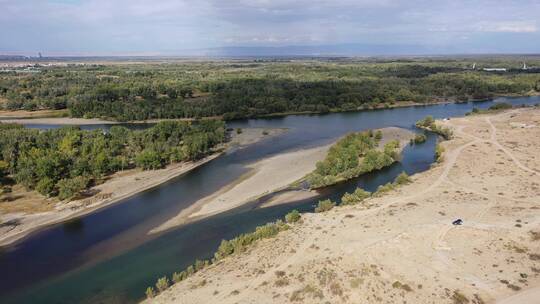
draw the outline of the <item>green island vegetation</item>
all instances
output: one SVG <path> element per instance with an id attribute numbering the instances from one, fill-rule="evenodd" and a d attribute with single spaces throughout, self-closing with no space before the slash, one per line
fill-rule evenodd
<path id="1" fill-rule="evenodd" d="M 477 100 L 506 95 L 520 95 L 533 94 L 540 91 L 540 74 L 538 69 L 520 70 L 522 58 L 515 57 L 483 58 L 397 59 L 356 59 L 262 60 L 210 61 L 204 62 L 174 61 L 166 64 L 152 62 L 104 64 L 91 63 L 50 66 L 36 66 L 33 73 L 14 71 L 0 73 L 0 107 L 9 110 L 23 110 L 67 109 L 71 117 L 100 118 L 125 121 L 172 118 L 195 118 L 221 116 L 225 119 L 243 118 L 292 113 L 319 113 L 390 107 L 413 103 L 420 104 L 442 101 L 458 101 Z M 470 69 L 474 61 L 484 67 L 506 67 L 509 71 L 502 73 Z M 538 59 L 530 58 L 530 65 L 540 65 Z"/>
<path id="2" fill-rule="evenodd" d="M 435 121 L 433 117 L 429 115 L 424 118 L 423 119 L 416 122 L 415 126 L 419 128 L 423 129 L 436 133 L 440 135 L 446 140 L 451 139 L 453 135 L 453 132 L 449 128 L 438 126 Z"/>
<path id="3" fill-rule="evenodd" d="M 423 134 L 416 134 L 414 138 L 410 140 L 410 145 L 423 143 L 427 140 L 427 137 Z"/>
<path id="4" fill-rule="evenodd" d="M 154 286 L 149 286 L 145 293 L 148 298 L 153 298 L 168 288 L 173 284 L 181 282 L 196 273 L 208 267 L 221 261 L 227 257 L 247 251 L 250 246 L 254 245 L 257 241 L 275 237 L 281 232 L 291 229 L 291 225 L 297 223 L 301 223 L 302 214 L 297 210 L 293 210 L 284 216 L 285 221 L 280 219 L 255 228 L 255 231 L 242 234 L 230 240 L 222 240 L 212 259 L 202 260 L 197 259 L 194 264 L 190 265 L 184 270 L 180 272 L 174 272 L 171 277 L 172 281 L 166 276 L 159 278 Z M 352 206 L 360 203 L 378 192 L 372 194 L 358 187 L 352 194 L 345 193 L 339 206 Z M 336 207 L 337 203 L 327 199 L 319 202 L 314 212 L 321 213 L 326 212 Z M 403 172 L 397 176 L 394 182 L 384 186 L 391 185 L 392 189 L 412 182 L 409 176 Z"/>
<path id="5" fill-rule="evenodd" d="M 397 161 L 399 156 L 399 141 L 392 141 L 385 144 L 383 151 L 379 151 L 378 147 L 382 137 L 382 132 L 378 131 L 374 133 L 372 130 L 363 132 L 350 133 L 340 140 L 330 148 L 328 153 L 324 160 L 317 163 L 315 171 L 307 175 L 306 179 L 312 189 L 320 188 L 341 182 L 390 165 Z"/>
<path id="6" fill-rule="evenodd" d="M 76 197 L 89 186 L 100 182 L 108 175 L 118 171 L 138 167 L 146 170 L 162 168 L 168 164 L 199 159 L 215 151 L 216 147 L 225 140 L 225 123 L 220 120 L 201 120 L 195 122 L 165 121 L 145 130 L 135 131 L 119 126 L 113 126 L 108 133 L 101 130 L 86 131 L 76 127 L 65 127 L 46 131 L 26 128 L 15 124 L 0 124 L 0 178 L 3 188 L 7 187 L 9 179 L 49 197 L 57 197 L 62 200 Z"/>

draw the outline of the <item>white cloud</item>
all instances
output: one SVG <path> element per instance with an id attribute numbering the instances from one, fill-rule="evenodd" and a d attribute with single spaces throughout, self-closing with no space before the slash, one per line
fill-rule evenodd
<path id="1" fill-rule="evenodd" d="M 540 14 L 540 0 L 505 1 L 495 0 L 458 0 L 454 1 L 420 0 L 398 1 L 384 0 L 167 0 L 0 0 L 0 51 L 25 49 L 36 50 L 125 51 L 162 51 L 231 45 L 262 45 L 355 43 L 372 44 L 386 43 L 450 45 L 462 43 L 464 36 L 474 40 L 491 34 L 518 35 L 538 35 L 537 19 Z"/>

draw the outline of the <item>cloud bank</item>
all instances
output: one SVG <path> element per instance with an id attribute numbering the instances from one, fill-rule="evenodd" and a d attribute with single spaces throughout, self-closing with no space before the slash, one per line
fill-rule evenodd
<path id="1" fill-rule="evenodd" d="M 238 46 L 263 47 L 331 45 L 352 44 L 366 46 L 417 46 L 422 52 L 461 53 L 540 52 L 540 1 L 491 1 L 481 0 L 431 1 L 417 0 L 403 1 L 381 0 L 228 0 L 165 0 L 155 1 L 133 0 L 0 0 L 0 52 L 39 52 L 61 54 L 145 54 L 149 55 L 170 54 L 184 50 Z"/>

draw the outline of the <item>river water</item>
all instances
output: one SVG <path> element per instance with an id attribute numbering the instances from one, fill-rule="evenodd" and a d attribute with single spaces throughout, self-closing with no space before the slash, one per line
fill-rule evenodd
<path id="1" fill-rule="evenodd" d="M 310 212 L 319 199 L 328 198 L 339 199 L 344 193 L 353 191 L 358 186 L 373 191 L 380 185 L 393 180 L 402 171 L 412 174 L 427 170 L 433 161 L 433 153 L 437 138 L 429 133 L 426 143 L 405 148 L 401 161 L 387 168 L 326 189 L 318 197 L 267 208 L 259 208 L 259 201 L 159 234 L 147 236 L 147 232 L 193 203 L 232 182 L 248 170 L 246 165 L 260 159 L 288 151 L 313 147 L 329 143 L 349 132 L 393 126 L 414 129 L 414 122 L 428 115 L 438 118 L 462 116 L 474 107 L 487 108 L 495 102 L 508 102 L 515 105 L 540 103 L 540 96 L 516 98 L 499 98 L 484 102 L 422 106 L 358 112 L 336 113 L 321 115 L 293 115 L 285 117 L 236 121 L 227 124 L 231 128 L 265 127 L 289 128 L 288 132 L 241 149 L 232 150 L 220 157 L 180 177 L 94 213 L 44 229 L 13 245 L 0 248 L 0 303 L 132 303 L 143 299 L 146 287 L 154 284 L 157 278 L 181 270 L 198 258 L 209 258 L 221 241 L 251 230 L 258 226 L 281 217 L 292 209 Z M 86 129 L 109 126 L 81 126 Z"/>

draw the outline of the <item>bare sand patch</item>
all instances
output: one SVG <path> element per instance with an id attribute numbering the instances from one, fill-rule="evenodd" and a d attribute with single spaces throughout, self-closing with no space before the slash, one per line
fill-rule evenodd
<path id="1" fill-rule="evenodd" d="M 290 152 L 277 155 L 257 162 L 249 165 L 250 171 L 245 174 L 232 184 L 226 186 L 215 193 L 200 200 L 190 207 L 182 211 L 178 215 L 151 231 L 151 233 L 163 231 L 184 223 L 190 219 L 206 217 L 215 214 L 234 208 L 253 200 L 258 197 L 284 188 L 303 177 L 315 169 L 315 165 L 317 161 L 324 159 L 328 150 L 331 145 L 326 146 Z"/>
<path id="2" fill-rule="evenodd" d="M 413 183 L 399 187 L 386 195 L 369 199 L 359 205 L 339 207 L 322 214 L 304 214 L 301 222 L 274 238 L 260 241 L 244 253 L 230 256 L 182 281 L 148 302 L 155 303 L 459 303 L 537 303 L 540 284 L 540 200 L 537 160 L 527 163 L 527 159 L 540 154 L 540 128 L 516 128 L 509 124 L 509 120 L 530 125 L 540 118 L 540 109 L 520 109 L 493 115 L 478 115 L 441 122 L 454 130 L 455 138 L 442 144 L 445 148 L 444 160 L 427 171 L 413 176 Z M 463 219 L 463 226 L 454 226 L 451 222 L 458 218 Z"/>

